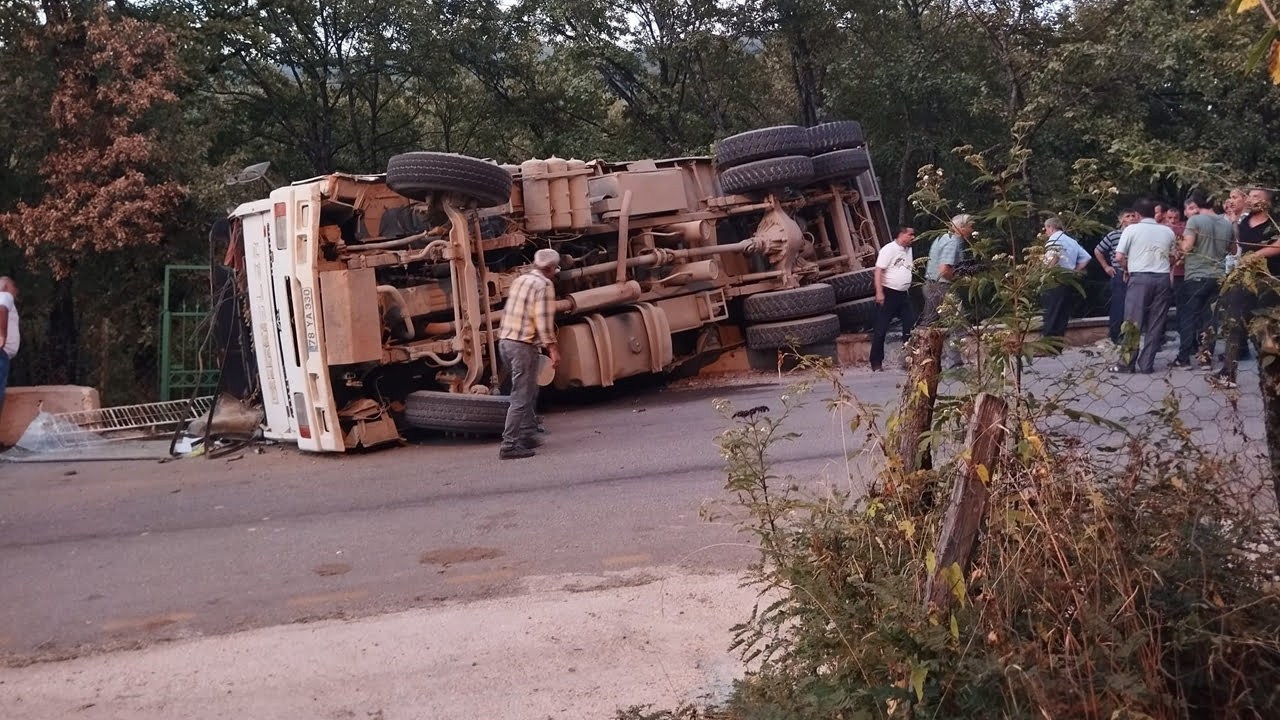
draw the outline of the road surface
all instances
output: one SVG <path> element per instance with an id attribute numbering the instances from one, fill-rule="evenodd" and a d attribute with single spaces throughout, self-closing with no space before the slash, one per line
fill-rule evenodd
<path id="1" fill-rule="evenodd" d="M 699 517 L 706 503 L 724 499 L 722 463 L 712 439 L 727 423 L 712 411 L 712 398 L 726 397 L 743 409 L 767 404 L 777 413 L 786 382 L 768 375 L 716 387 L 619 393 L 591 405 L 555 408 L 546 415 L 548 445 L 534 459 L 499 462 L 494 444 L 437 438 L 357 456 L 313 456 L 278 447 L 232 459 L 0 465 L 0 655 L 0 705 L 6 720 L 70 717 L 141 720 L 253 718 L 606 718 L 630 704 L 720 700 L 744 668 L 727 647 L 731 625 L 745 618 L 757 596 L 738 579 L 754 551 L 729 521 L 707 522 Z M 1132 428 L 1173 393 L 1200 439 L 1243 458 L 1260 459 L 1257 394 L 1223 395 L 1186 370 L 1149 377 L 1080 375 L 1078 370 L 1107 362 L 1094 352 L 1037 360 L 1025 386 L 1039 398 L 1062 393 L 1065 403 Z M 863 485 L 867 466 L 840 431 L 848 421 L 827 412 L 820 388 L 786 425 L 801 436 L 776 448 L 777 469 L 820 483 Z M 902 374 L 847 370 L 842 378 L 864 403 L 888 403 Z M 1116 444 L 1113 430 L 1090 425 L 1083 440 L 1097 452 Z"/>
<path id="2" fill-rule="evenodd" d="M 704 503 L 724 498 L 722 464 L 713 438 L 727 423 L 713 411 L 712 399 L 725 396 L 743 408 L 764 405 L 779 409 L 786 382 L 760 375 L 752 383 L 697 389 L 619 393 L 603 403 L 551 409 L 545 417 L 547 444 L 534 459 L 499 461 L 494 443 L 434 437 L 402 447 L 348 456 L 309 455 L 279 446 L 233 459 L 0 465 L 0 649 L 9 665 L 323 618 L 349 618 L 517 593 L 529 578 L 674 566 L 692 572 L 740 569 L 752 558 L 752 549 L 727 521 L 709 522 L 699 517 Z M 803 435 L 777 449 L 782 469 L 848 483 L 837 418 L 828 415 L 820 389 L 787 427 Z M 892 379 L 851 370 L 867 400 L 883 403 L 893 392 Z"/>

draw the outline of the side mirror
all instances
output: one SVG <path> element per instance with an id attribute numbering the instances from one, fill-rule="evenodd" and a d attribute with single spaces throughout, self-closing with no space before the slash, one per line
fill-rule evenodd
<path id="1" fill-rule="evenodd" d="M 248 166 L 236 173 L 227 177 L 225 183 L 226 185 L 230 186 L 247 184 L 261 180 L 266 181 L 268 185 L 272 185 L 266 175 L 270 166 L 270 162 L 262 162 Z"/>

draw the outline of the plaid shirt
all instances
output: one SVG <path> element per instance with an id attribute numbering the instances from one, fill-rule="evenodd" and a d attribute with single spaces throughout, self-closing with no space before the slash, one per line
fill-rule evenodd
<path id="1" fill-rule="evenodd" d="M 519 276 L 512 284 L 506 303 L 498 338 L 512 340 L 545 347 L 556 343 L 554 320 L 555 293 L 552 281 L 535 268 Z"/>

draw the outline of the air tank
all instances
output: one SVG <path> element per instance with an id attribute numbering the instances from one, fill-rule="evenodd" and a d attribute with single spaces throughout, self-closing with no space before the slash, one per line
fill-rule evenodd
<path id="1" fill-rule="evenodd" d="M 536 159 L 530 159 L 521 164 L 523 204 L 524 204 L 525 228 L 527 232 L 545 232 L 552 229 L 552 209 L 547 177 L 548 169 L 548 161 Z"/>
<path id="2" fill-rule="evenodd" d="M 571 159 L 568 162 L 568 171 L 573 174 L 569 180 L 569 190 L 571 221 L 572 229 L 582 229 L 588 227 L 591 221 L 588 192 L 588 175 L 586 171 L 586 164 L 583 160 Z"/>
<path id="3" fill-rule="evenodd" d="M 546 160 L 546 168 L 549 179 L 549 188 L 551 215 L 551 224 L 554 229 L 563 230 L 572 229 L 571 201 L 569 195 L 569 180 L 566 176 L 568 165 L 566 160 L 553 156 Z"/>

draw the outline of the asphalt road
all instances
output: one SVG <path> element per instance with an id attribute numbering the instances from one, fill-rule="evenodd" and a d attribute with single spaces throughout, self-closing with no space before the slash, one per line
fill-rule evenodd
<path id="1" fill-rule="evenodd" d="M 602 402 L 548 410 L 546 444 L 533 459 L 499 461 L 492 443 L 438 437 L 361 455 L 317 456 L 277 447 L 235 459 L 0 465 L 0 657 L 12 664 L 320 618 L 351 617 L 515 593 L 530 576 L 633 570 L 647 566 L 678 566 L 694 572 L 743 567 L 753 556 L 750 539 L 737 533 L 730 522 L 700 519 L 705 503 L 724 499 L 722 464 L 713 439 L 727 424 L 711 407 L 714 397 L 730 398 L 741 409 L 765 404 L 779 410 L 786 383 L 763 375 L 751 381 L 710 388 L 619 393 Z M 827 412 L 820 388 L 787 425 L 802 436 L 778 447 L 779 469 L 823 482 L 850 482 L 837 418 Z M 884 403 L 894 392 L 896 377 L 855 370 L 845 374 L 862 398 Z"/>
<path id="2" fill-rule="evenodd" d="M 320 618 L 354 617 L 523 592 L 538 577 L 677 567 L 690 573 L 742 568 L 754 557 L 750 537 L 737 533 L 730 520 L 706 521 L 699 513 L 710 502 L 725 501 L 724 475 L 714 438 L 727 424 L 711 407 L 714 397 L 728 398 L 740 409 L 766 405 L 778 412 L 789 379 L 761 375 L 711 387 L 614 392 L 592 404 L 554 407 L 545 414 L 547 444 L 534 459 L 499 461 L 495 443 L 437 437 L 356 456 L 309 455 L 278 446 L 232 459 L 0 465 L 0 661 L 12 664 Z M 1073 351 L 1060 358 L 1041 358 L 1028 375 L 1028 390 L 1131 427 L 1177 394 L 1182 415 L 1207 445 L 1264 466 L 1255 375 L 1242 376 L 1239 399 L 1211 389 L 1197 372 L 1171 371 L 1155 376 L 1078 377 L 1077 370 L 1106 364 L 1096 353 Z M 824 407 L 830 390 L 818 387 L 785 426 L 801 436 L 776 447 L 777 470 L 814 481 L 863 486 L 866 470 L 840 431 L 846 422 Z M 842 378 L 861 401 L 882 405 L 894 398 L 903 373 L 849 369 Z M 1088 448 L 1119 444 L 1107 429 L 1085 424 L 1081 438 Z"/>

